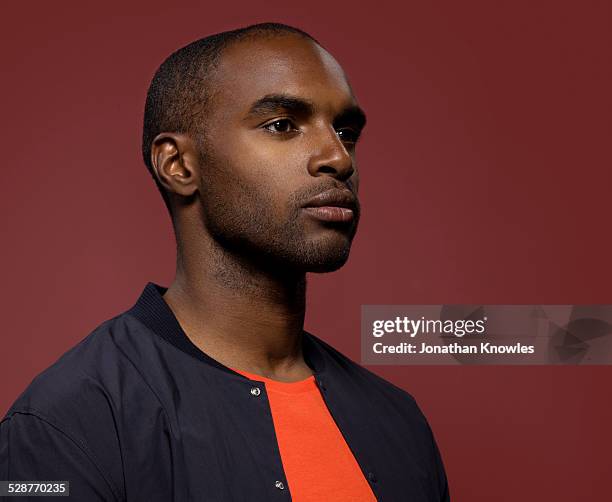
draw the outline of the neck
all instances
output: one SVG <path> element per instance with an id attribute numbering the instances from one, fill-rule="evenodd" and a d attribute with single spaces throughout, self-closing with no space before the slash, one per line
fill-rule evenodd
<path id="1" fill-rule="evenodd" d="M 173 311 L 186 334 L 198 348 L 226 366 L 281 380 L 291 380 L 304 378 L 311 373 L 302 356 L 302 335 L 305 311 L 305 296 L 306 282 L 305 273 L 280 272 L 272 267 L 265 267 L 243 256 L 229 252 L 211 238 L 202 239 L 202 234 L 199 239 L 190 239 L 188 250 L 180 241 L 177 250 L 177 266 L 175 278 L 164 295 L 164 299 Z"/>

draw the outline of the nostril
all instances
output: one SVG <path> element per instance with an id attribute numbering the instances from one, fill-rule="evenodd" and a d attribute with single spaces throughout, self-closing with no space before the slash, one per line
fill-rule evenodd
<path id="1" fill-rule="evenodd" d="M 329 166 L 321 166 L 319 169 L 320 172 L 324 173 L 328 173 L 332 174 L 336 173 L 336 169 L 333 168 Z"/>

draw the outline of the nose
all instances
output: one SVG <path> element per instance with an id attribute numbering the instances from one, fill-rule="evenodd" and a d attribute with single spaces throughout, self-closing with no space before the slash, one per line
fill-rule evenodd
<path id="1" fill-rule="evenodd" d="M 329 127 L 319 133 L 313 140 L 313 153 L 310 158 L 308 169 L 309 173 L 313 176 L 329 175 L 334 177 L 341 181 L 347 181 L 354 173 L 353 159 L 346 147 L 341 141 L 333 127 Z"/>

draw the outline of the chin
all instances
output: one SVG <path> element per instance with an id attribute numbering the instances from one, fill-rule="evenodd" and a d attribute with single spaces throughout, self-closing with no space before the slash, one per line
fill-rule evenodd
<path id="1" fill-rule="evenodd" d="M 326 273 L 333 272 L 339 269 L 346 263 L 347 259 L 340 261 L 330 262 L 318 264 L 310 267 L 305 272 L 318 273 Z"/>
<path id="2" fill-rule="evenodd" d="M 350 251 L 350 246 L 330 250 L 325 250 L 326 252 L 320 252 L 324 250 L 318 249 L 318 253 L 309 254 L 308 259 L 303 261 L 302 268 L 305 272 L 322 273 L 331 272 L 335 271 L 342 267 L 348 260 Z"/>

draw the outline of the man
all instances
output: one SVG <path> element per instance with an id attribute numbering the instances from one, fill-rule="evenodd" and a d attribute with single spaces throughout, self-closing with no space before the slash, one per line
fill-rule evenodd
<path id="1" fill-rule="evenodd" d="M 309 35 L 286 25 L 267 23 L 206 37 L 177 51 L 160 66 L 150 86 L 145 107 L 143 157 L 170 212 L 177 240 L 176 280 L 167 288 L 148 282 L 133 308 L 105 322 L 33 381 L 8 412 L 0 429 L 0 480 L 69 480 L 70 497 L 82 501 L 428 501 L 449 500 L 446 476 L 432 432 L 412 396 L 355 363 L 304 329 L 306 273 L 335 271 L 346 262 L 359 219 L 358 180 L 354 149 L 366 119 L 338 62 Z"/>

